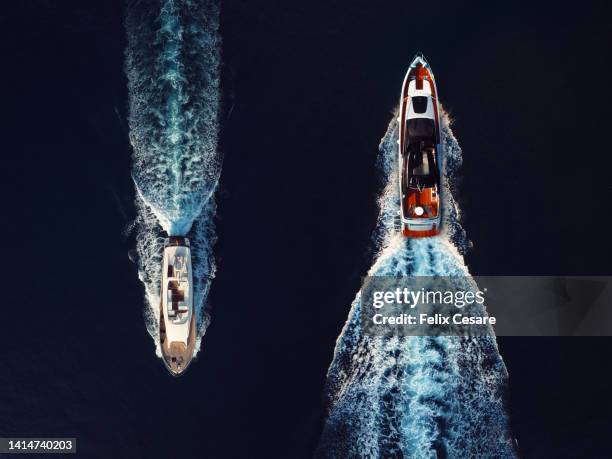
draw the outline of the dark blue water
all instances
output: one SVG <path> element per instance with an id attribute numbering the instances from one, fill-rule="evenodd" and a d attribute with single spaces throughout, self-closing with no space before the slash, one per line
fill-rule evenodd
<path id="1" fill-rule="evenodd" d="M 128 97 L 124 65 L 125 35 L 123 2 L 36 1 L 6 5 L 2 23 L 2 169 L 4 310 L 0 382 L 0 434 L 5 435 L 77 436 L 82 457 L 309 457 L 317 444 L 322 422 L 322 392 L 334 345 L 364 273 L 370 265 L 370 237 L 377 215 L 375 198 L 380 186 L 375 170 L 376 149 L 387 125 L 408 60 L 421 49 L 434 67 L 443 103 L 455 119 L 454 131 L 464 151 L 464 165 L 459 198 L 467 234 L 475 245 L 466 258 L 472 274 L 608 274 L 608 208 L 610 158 L 606 145 L 611 76 L 609 11 L 604 3 L 586 2 L 577 7 L 556 5 L 422 3 L 322 2 L 307 3 L 226 1 L 222 5 L 220 32 L 223 40 L 222 95 L 220 146 L 225 158 L 218 195 L 217 275 L 211 293 L 212 321 L 196 361 L 184 377 L 173 380 L 158 359 L 144 322 L 143 288 L 126 253 L 135 246 L 134 235 L 124 231 L 136 216 L 126 118 Z M 607 339 L 502 339 L 498 343 L 509 373 L 511 426 L 525 457 L 608 457 L 609 411 L 607 360 L 611 344 Z M 579 224 L 567 219 L 568 209 L 579 207 L 585 219 Z"/>

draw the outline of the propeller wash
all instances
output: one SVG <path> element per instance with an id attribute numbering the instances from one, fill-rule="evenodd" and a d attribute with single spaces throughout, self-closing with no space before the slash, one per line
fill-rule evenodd
<path id="1" fill-rule="evenodd" d="M 354 300 L 346 323 L 337 341 L 333 361 L 328 371 L 325 393 L 328 412 L 317 453 L 317 457 L 515 457 L 515 452 L 503 399 L 508 374 L 493 336 L 471 338 L 454 336 L 366 336 L 360 327 L 362 305 L 359 291 Z M 461 150 L 449 126 L 448 115 L 441 113 L 441 141 L 445 159 L 440 182 L 443 212 L 441 235 L 433 237 L 417 238 L 407 237 L 396 228 L 400 202 L 398 180 L 398 144 L 399 134 L 398 111 L 389 126 L 379 148 L 379 166 L 387 183 L 379 199 L 380 213 L 374 236 L 377 254 L 368 276 L 457 276 L 464 281 L 469 274 L 461 253 L 467 248 L 468 242 L 459 223 L 459 210 L 451 194 L 453 177 L 461 164 Z"/>
<path id="2" fill-rule="evenodd" d="M 181 373 L 199 350 L 201 339 L 209 323 L 208 298 L 210 284 L 215 272 L 214 255 L 215 231 L 213 221 L 216 211 L 214 194 L 217 188 L 221 169 L 221 158 L 217 148 L 218 134 L 220 45 L 218 3 L 207 0 L 128 1 L 126 20 L 128 43 L 126 54 L 126 71 L 128 79 L 130 140 L 133 147 L 133 178 L 137 192 L 136 197 L 137 217 L 135 221 L 139 276 L 144 285 L 147 305 L 145 314 L 147 328 L 156 343 L 157 351 L 173 374 Z M 168 313 L 172 322 L 178 324 L 171 332 L 184 341 L 179 363 L 171 368 L 162 345 L 168 325 Z M 162 266 L 167 269 L 168 287 L 162 290 Z M 181 329 L 190 336 L 180 337 Z M 179 352 L 178 347 L 167 351 Z"/>

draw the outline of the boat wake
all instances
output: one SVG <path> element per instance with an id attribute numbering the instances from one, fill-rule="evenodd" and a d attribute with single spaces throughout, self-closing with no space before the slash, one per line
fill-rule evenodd
<path id="1" fill-rule="evenodd" d="M 139 276 L 145 287 L 147 307 L 145 315 L 148 330 L 156 343 L 159 356 L 159 313 L 162 251 L 165 235 L 188 237 L 191 241 L 194 288 L 194 304 L 198 334 L 195 353 L 199 350 L 200 342 L 209 322 L 207 297 L 215 269 L 213 248 L 215 240 L 214 218 L 216 207 L 214 196 L 220 175 L 221 159 L 217 149 L 219 94 L 220 39 L 218 34 L 219 20 L 219 6 L 213 0 L 140 0 L 128 2 L 126 20 L 128 43 L 126 54 L 126 71 L 128 79 L 130 140 L 133 147 L 133 178 L 136 190 L 136 250 L 138 257 Z"/>
<path id="2" fill-rule="evenodd" d="M 366 336 L 361 329 L 361 291 L 352 303 L 348 319 L 337 341 L 334 358 L 327 375 L 326 394 L 328 413 L 317 452 L 317 457 L 512 457 L 516 456 L 504 406 L 504 391 L 507 381 L 507 371 L 498 351 L 495 336 L 470 338 L 454 336 L 398 336 L 388 337 Z M 444 115 L 442 130 L 445 159 L 442 186 L 444 205 L 444 223 L 442 235 L 433 238 L 409 239 L 394 231 L 393 221 L 399 207 L 397 160 L 398 123 L 395 116 L 382 140 L 379 151 L 379 167 L 385 177 L 386 185 L 379 200 L 380 212 L 374 236 L 377 254 L 368 276 L 457 276 L 458 282 L 465 282 L 469 274 L 462 255 L 469 244 L 459 223 L 459 210 L 452 196 L 454 176 L 461 164 L 461 150 L 449 126 L 448 116 Z"/>

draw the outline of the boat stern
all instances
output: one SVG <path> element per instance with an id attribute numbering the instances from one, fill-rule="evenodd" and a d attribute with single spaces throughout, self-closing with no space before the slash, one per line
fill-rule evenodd
<path id="1" fill-rule="evenodd" d="M 412 218 L 410 219 L 402 219 L 402 232 L 405 237 L 416 238 L 430 237 L 438 235 L 440 232 L 440 218 Z"/>

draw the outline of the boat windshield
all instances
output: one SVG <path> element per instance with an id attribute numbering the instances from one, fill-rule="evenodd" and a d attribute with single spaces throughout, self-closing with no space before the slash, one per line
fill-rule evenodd
<path id="1" fill-rule="evenodd" d="M 422 114 L 426 112 L 427 110 L 428 101 L 428 97 L 426 96 L 413 96 L 412 99 L 413 108 L 414 112 L 418 114 Z"/>
<path id="2" fill-rule="evenodd" d="M 411 188 L 428 188 L 436 185 L 438 173 L 433 148 L 413 148 L 409 151 L 405 167 L 404 176 L 405 186 Z"/>
<path id="3" fill-rule="evenodd" d="M 410 139 L 432 139 L 434 136 L 434 132 L 435 128 L 433 119 L 425 118 L 413 118 L 408 120 L 406 124 L 407 128 L 407 134 Z"/>

